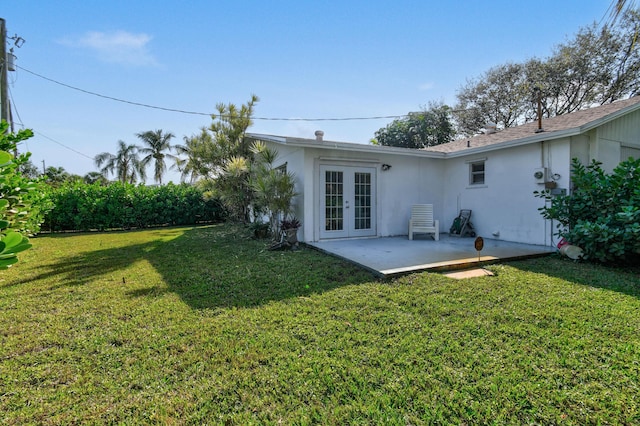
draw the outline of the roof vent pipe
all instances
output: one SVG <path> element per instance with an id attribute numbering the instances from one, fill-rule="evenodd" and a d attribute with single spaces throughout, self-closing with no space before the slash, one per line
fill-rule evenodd
<path id="1" fill-rule="evenodd" d="M 537 98 L 536 100 L 537 102 L 537 117 L 538 125 L 536 131 L 535 129 L 535 133 L 539 133 L 544 132 L 544 130 L 542 126 L 542 101 L 541 96 L 542 98 L 541 90 L 539 87 L 535 87 L 534 92 Z"/>
<path id="2" fill-rule="evenodd" d="M 318 130 L 316 131 L 315 132 L 315 136 L 317 141 L 323 141 L 324 132 L 322 130 Z"/>

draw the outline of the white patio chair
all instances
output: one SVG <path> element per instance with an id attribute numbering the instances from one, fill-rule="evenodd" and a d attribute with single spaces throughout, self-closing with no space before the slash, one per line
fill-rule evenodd
<path id="1" fill-rule="evenodd" d="M 409 240 L 413 240 L 413 233 L 421 233 L 434 234 L 434 240 L 439 241 L 439 221 L 433 218 L 433 204 L 419 204 L 412 206 L 411 217 L 409 223 Z"/>

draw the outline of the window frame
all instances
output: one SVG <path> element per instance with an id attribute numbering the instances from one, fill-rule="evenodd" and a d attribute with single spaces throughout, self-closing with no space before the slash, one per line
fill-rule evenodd
<path id="1" fill-rule="evenodd" d="M 486 186 L 486 158 L 480 158 L 467 161 L 469 174 L 468 183 L 470 187 L 477 187 Z M 481 166 L 482 170 L 474 170 L 474 168 L 480 166 Z"/>

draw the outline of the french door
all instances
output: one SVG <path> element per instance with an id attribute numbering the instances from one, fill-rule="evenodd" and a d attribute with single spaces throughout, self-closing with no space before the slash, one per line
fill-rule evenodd
<path id="1" fill-rule="evenodd" d="M 339 238 L 376 236 L 376 169 L 372 167 L 361 167 L 320 165 L 320 172 L 321 191 L 320 198 L 320 238 L 324 239 L 331 238 Z"/>

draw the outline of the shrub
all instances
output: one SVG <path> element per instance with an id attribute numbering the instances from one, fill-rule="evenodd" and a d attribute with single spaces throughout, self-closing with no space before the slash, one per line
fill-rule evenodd
<path id="1" fill-rule="evenodd" d="M 15 133 L 8 133 L 8 123 L 3 120 L 0 124 L 0 269 L 5 269 L 18 261 L 17 254 L 31 247 L 26 236 L 38 233 L 45 213 L 50 206 L 46 196 L 46 186 L 40 179 L 32 179 L 22 173 L 21 169 L 29 162 L 30 152 L 17 154 L 18 143 L 33 136 L 33 131 L 26 129 Z"/>
<path id="2" fill-rule="evenodd" d="M 59 188 L 50 188 L 50 196 L 55 206 L 45 218 L 45 226 L 52 231 L 125 229 L 150 227 L 168 225 L 188 225 L 222 221 L 226 215 L 218 199 L 204 199 L 201 189 L 185 184 L 175 185 L 171 183 L 163 186 L 151 187 L 143 185 L 124 184 L 117 182 L 103 187 L 97 183 L 91 184 L 73 182 L 65 184 Z"/>
<path id="3" fill-rule="evenodd" d="M 583 258 L 603 263 L 617 264 L 632 263 L 640 257 L 640 160 L 630 159 L 617 165 L 611 174 L 605 173 L 596 161 L 585 167 L 575 158 L 572 163 L 572 177 L 573 189 L 569 195 L 561 196 L 551 196 L 548 191 L 536 192 L 537 196 L 549 200 L 548 204 L 540 210 L 544 218 L 558 221 L 559 235 L 567 239 L 570 243 L 582 247 L 584 254 Z"/>

